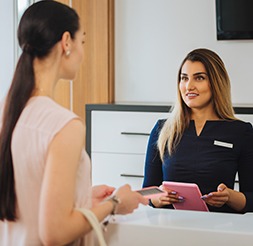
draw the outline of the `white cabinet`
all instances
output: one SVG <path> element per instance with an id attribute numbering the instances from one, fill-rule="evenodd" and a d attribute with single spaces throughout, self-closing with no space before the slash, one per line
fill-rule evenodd
<path id="1" fill-rule="evenodd" d="M 122 154 L 114 153 L 116 154 L 106 153 L 92 153 L 92 174 L 94 184 L 105 184 L 117 187 L 127 183 L 130 184 L 133 189 L 140 189 L 142 185 L 143 179 L 143 168 L 145 156 L 144 154 L 135 155 L 129 154 Z"/>
<path id="2" fill-rule="evenodd" d="M 91 146 L 92 174 L 93 184 L 103 184 L 103 183 L 117 187 L 127 183 L 131 185 L 133 189 L 140 189 L 142 186 L 145 155 L 149 134 L 158 119 L 167 118 L 169 114 L 168 113 L 146 112 L 133 112 L 111 111 L 93 111 L 91 119 L 92 129 L 91 135 L 92 137 Z"/>
<path id="3" fill-rule="evenodd" d="M 144 170 L 145 155 L 149 134 L 158 119 L 168 118 L 170 106 L 149 105 L 135 105 L 91 104 L 86 106 L 86 121 L 87 131 L 86 148 L 92 159 L 92 174 L 93 184 L 106 184 L 118 187 L 128 182 L 134 189 L 140 189 L 142 186 Z M 253 123 L 253 108 L 247 107 L 235 107 L 236 117 L 245 121 Z M 238 185 L 237 181 L 234 188 L 238 190 Z"/>

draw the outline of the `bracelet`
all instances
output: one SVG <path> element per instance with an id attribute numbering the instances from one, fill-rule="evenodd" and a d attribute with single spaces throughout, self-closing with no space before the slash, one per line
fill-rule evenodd
<path id="1" fill-rule="evenodd" d="M 151 199 L 149 199 L 149 206 L 154 207 L 152 208 L 156 208 L 154 204 L 153 204 Z"/>
<path id="2" fill-rule="evenodd" d="M 111 196 L 104 201 L 108 201 L 112 202 L 113 206 L 113 209 L 110 215 L 103 223 L 103 229 L 106 233 L 107 229 L 107 225 L 109 224 L 110 217 L 114 217 L 112 216 L 116 214 L 115 213 L 117 205 L 121 203 L 121 201 L 116 195 L 112 195 L 114 196 Z"/>
<path id="3" fill-rule="evenodd" d="M 120 199 L 115 195 L 111 196 L 104 201 L 108 201 L 112 202 L 113 206 L 113 211 L 112 209 L 111 215 L 114 215 L 116 210 L 117 205 L 121 203 Z"/>

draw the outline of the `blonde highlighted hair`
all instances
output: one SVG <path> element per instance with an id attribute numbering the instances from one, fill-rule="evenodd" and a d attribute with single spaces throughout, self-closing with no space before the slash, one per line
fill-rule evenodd
<path id="1" fill-rule="evenodd" d="M 206 70 L 208 78 L 209 78 L 214 110 L 217 115 L 220 119 L 227 120 L 236 120 L 236 117 L 234 116 L 234 112 L 231 99 L 231 91 L 230 80 L 224 64 L 220 57 L 214 52 L 208 49 L 200 48 L 202 49 L 196 49 L 187 54 L 187 55 L 182 62 L 178 72 L 177 85 L 177 99 L 174 106 L 171 110 L 171 117 L 168 118 L 164 124 L 160 132 L 157 145 L 159 150 L 161 159 L 163 159 L 166 147 L 170 156 L 176 151 L 176 148 L 180 141 L 184 132 L 188 128 L 191 118 L 191 110 L 184 102 L 182 98 L 179 90 L 179 86 L 182 67 L 186 61 L 197 62 L 201 62 L 204 66 Z"/>

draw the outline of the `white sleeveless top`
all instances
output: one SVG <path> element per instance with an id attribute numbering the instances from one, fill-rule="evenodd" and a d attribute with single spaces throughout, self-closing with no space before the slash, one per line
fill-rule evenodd
<path id="1" fill-rule="evenodd" d="M 19 219 L 15 222 L 4 222 L 0 221 L 0 246 L 33 246 L 42 245 L 38 233 L 38 221 L 40 193 L 45 167 L 45 162 L 49 145 L 56 134 L 70 121 L 78 116 L 54 102 L 53 100 L 47 97 L 37 96 L 39 97 L 33 97 L 29 100 L 20 117 L 14 130 L 12 140 L 12 153 L 15 178 L 15 184 L 17 199 Z M 83 150 L 76 179 L 76 189 L 75 204 L 76 208 L 84 207 L 91 208 L 91 181 L 90 160 L 85 150 Z M 84 238 L 72 243 L 71 245 L 85 245 Z M 2 119 L 2 108 L 0 108 L 0 127 Z M 86 240 L 91 236 L 86 235 Z M 59 228 L 54 229 L 59 231 Z"/>

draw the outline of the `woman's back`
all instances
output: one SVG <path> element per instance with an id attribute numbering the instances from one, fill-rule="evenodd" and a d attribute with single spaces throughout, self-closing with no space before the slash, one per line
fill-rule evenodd
<path id="1" fill-rule="evenodd" d="M 42 183 L 48 148 L 50 143 L 54 137 L 68 122 L 77 117 L 75 114 L 63 108 L 47 97 L 32 97 L 28 102 L 19 119 L 13 133 L 12 142 L 11 146 L 15 177 L 15 187 L 16 191 L 18 208 L 18 218 L 17 222 L 0 222 L 0 245 L 17 245 L 17 241 L 22 245 L 40 245 L 38 233 L 38 220 L 40 197 L 40 192 Z M 78 173 L 77 182 L 76 197 L 76 207 L 90 207 L 90 189 L 91 185 L 90 180 L 90 168 L 88 156 L 84 150 Z"/>

